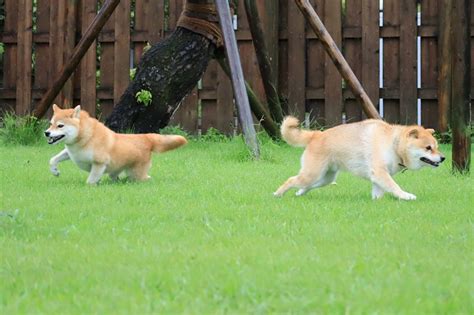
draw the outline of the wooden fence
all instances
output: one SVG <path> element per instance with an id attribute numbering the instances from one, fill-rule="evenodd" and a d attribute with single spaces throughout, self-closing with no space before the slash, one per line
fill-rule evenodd
<path id="1" fill-rule="evenodd" d="M 417 123 L 436 128 L 438 121 L 437 87 L 439 62 L 437 45 L 440 16 L 439 0 L 384 0 L 381 8 L 379 0 L 311 1 L 364 87 L 387 121 L 405 123 Z M 33 7 L 33 0 L 5 0 L 5 20 L 1 37 L 4 48 L 0 93 L 0 110 L 15 110 L 19 115 L 30 112 L 54 79 L 80 37 L 97 13 L 101 0 L 36 0 Z M 364 118 L 362 111 L 314 34 L 308 27 L 293 0 L 257 1 L 273 61 L 278 74 L 279 88 L 288 101 L 290 112 L 328 126 L 347 121 L 355 121 Z M 128 84 L 130 68 L 135 67 L 147 42 L 154 44 L 174 30 L 184 0 L 122 0 L 116 11 L 84 58 L 74 76 L 66 85 L 56 100 L 59 104 L 79 105 L 103 118 L 108 115 Z M 173 118 L 173 122 L 192 132 L 204 131 L 211 127 L 229 133 L 235 130 L 236 122 L 230 82 L 216 62 L 212 61 L 197 88 L 185 99 Z M 238 27 L 236 31 L 245 77 L 264 101 L 263 88 L 242 0 L 237 9 Z M 471 27 L 471 42 L 474 47 L 474 24 Z M 471 70 L 471 81 L 474 89 L 474 70 Z M 474 48 L 471 52 L 471 60 L 474 65 Z M 474 22 L 474 5 L 470 19 Z"/>

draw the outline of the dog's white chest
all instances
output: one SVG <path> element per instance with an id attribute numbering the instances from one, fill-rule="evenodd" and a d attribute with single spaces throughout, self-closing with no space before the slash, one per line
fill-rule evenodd
<path id="1" fill-rule="evenodd" d="M 71 159 L 78 167 L 86 171 L 90 171 L 93 160 L 93 151 L 91 150 L 86 150 L 82 149 L 80 150 L 76 149 L 73 147 L 66 147 L 66 148 Z"/>

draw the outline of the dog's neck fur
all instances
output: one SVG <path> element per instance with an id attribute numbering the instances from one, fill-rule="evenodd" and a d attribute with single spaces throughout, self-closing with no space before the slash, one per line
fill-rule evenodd
<path id="1" fill-rule="evenodd" d="M 99 121 L 89 116 L 86 112 L 82 111 L 81 110 L 80 123 L 79 121 L 80 127 L 80 131 L 76 138 L 74 142 L 67 144 L 66 145 L 66 146 L 77 147 L 83 147 L 87 145 L 91 140 L 93 135 L 94 130 Z"/>

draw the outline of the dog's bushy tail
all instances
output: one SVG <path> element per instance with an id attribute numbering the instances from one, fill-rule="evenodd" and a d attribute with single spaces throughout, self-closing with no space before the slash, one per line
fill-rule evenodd
<path id="1" fill-rule="evenodd" d="M 178 135 L 168 135 L 152 134 L 148 134 L 148 138 L 151 140 L 152 144 L 152 150 L 155 152 L 161 153 L 175 149 L 184 145 L 187 144 L 187 140 L 183 137 Z"/>
<path id="2" fill-rule="evenodd" d="M 293 146 L 300 147 L 305 147 L 309 142 L 315 133 L 315 131 L 303 130 L 299 127 L 300 123 L 298 119 L 292 116 L 286 116 L 281 126 L 281 130 L 282 138 L 289 144 Z"/>

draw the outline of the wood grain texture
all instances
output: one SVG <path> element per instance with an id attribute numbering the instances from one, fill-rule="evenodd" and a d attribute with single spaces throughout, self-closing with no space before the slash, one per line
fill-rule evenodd
<path id="1" fill-rule="evenodd" d="M 81 87 L 80 100 L 82 109 L 86 110 L 91 116 L 95 117 L 96 111 L 96 43 L 94 40 L 81 62 Z M 82 36 L 86 36 L 84 34 L 96 15 L 96 0 L 82 0 L 81 21 L 82 19 Z"/>
<path id="2" fill-rule="evenodd" d="M 29 114 L 31 110 L 31 103 L 32 99 L 31 94 L 32 82 L 32 17 L 33 5 L 32 0 L 18 0 L 18 29 L 17 38 L 18 42 L 17 57 L 18 67 L 17 65 L 16 104 L 16 114 L 21 115 Z"/>
<path id="3" fill-rule="evenodd" d="M 289 1 L 288 6 L 288 113 L 293 115 L 303 120 L 306 110 L 306 100 L 305 96 L 306 76 L 306 72 L 305 51 L 306 47 L 305 32 L 305 21 L 303 16 L 294 2 L 295 1 Z"/>
<path id="4" fill-rule="evenodd" d="M 417 120 L 417 101 L 416 70 L 417 68 L 416 37 L 417 32 L 416 27 L 416 2 L 411 0 L 399 0 L 400 8 L 400 94 L 400 117 L 402 117 L 401 124 L 416 124 Z"/>

